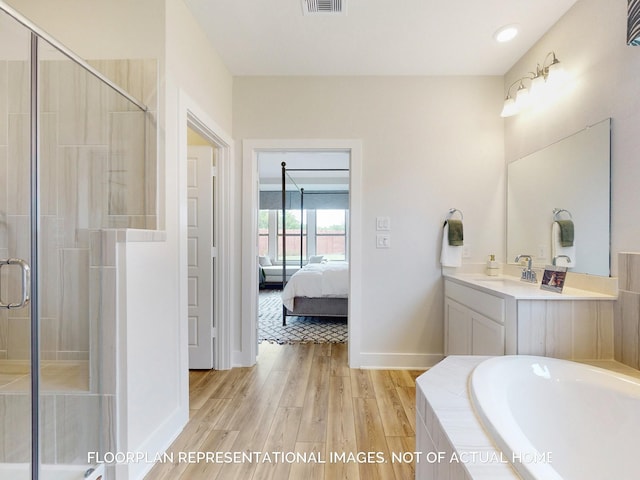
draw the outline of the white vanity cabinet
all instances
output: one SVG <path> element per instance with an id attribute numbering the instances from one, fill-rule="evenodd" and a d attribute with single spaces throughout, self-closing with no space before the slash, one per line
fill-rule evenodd
<path id="1" fill-rule="evenodd" d="M 539 284 L 526 284 L 513 277 L 489 278 L 483 276 L 458 274 L 444 277 L 444 355 L 509 355 L 513 354 L 536 355 L 567 359 L 613 359 L 613 314 L 616 295 L 565 287 L 561 294 L 540 289 Z"/>
<path id="2" fill-rule="evenodd" d="M 446 280 L 445 285 L 445 355 L 505 355 L 505 299 Z"/>

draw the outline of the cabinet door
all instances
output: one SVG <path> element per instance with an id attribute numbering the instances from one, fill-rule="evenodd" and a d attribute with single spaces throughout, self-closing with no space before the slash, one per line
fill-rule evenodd
<path id="1" fill-rule="evenodd" d="M 445 299 L 445 355 L 467 355 L 471 354 L 471 317 L 469 309 L 449 299 Z"/>
<path id="2" fill-rule="evenodd" d="M 471 350 L 473 355 L 504 355 L 504 326 L 499 324 L 488 318 L 474 312 L 471 314 L 472 338 L 472 346 Z"/>

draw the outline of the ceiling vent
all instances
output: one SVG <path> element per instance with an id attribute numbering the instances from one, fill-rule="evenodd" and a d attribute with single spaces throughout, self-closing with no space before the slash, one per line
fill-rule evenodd
<path id="1" fill-rule="evenodd" d="M 336 14 L 346 14 L 346 0 L 302 0 L 302 6 L 304 15 L 313 15 Z"/>

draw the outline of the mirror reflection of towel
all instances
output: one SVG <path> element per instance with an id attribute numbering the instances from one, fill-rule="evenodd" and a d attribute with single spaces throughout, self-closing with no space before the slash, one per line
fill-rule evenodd
<path id="1" fill-rule="evenodd" d="M 461 220 L 446 220 L 449 226 L 448 231 L 448 241 L 449 245 L 454 246 L 463 246 L 463 224 Z"/>
<path id="2" fill-rule="evenodd" d="M 561 242 L 561 228 L 559 220 L 552 223 L 551 242 L 551 250 L 552 258 L 556 257 L 556 266 L 565 266 L 569 268 L 575 268 L 576 264 L 576 247 L 574 242 L 572 240 L 571 246 L 564 247 Z M 558 257 L 564 255 L 567 257 Z"/>
<path id="3" fill-rule="evenodd" d="M 574 225 L 572 220 L 557 220 L 556 223 L 558 223 L 560 230 L 560 245 L 563 247 L 569 247 L 573 246 L 574 240 Z"/>

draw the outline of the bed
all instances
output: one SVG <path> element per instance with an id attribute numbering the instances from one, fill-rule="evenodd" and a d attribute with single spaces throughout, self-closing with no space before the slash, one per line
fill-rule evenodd
<path id="1" fill-rule="evenodd" d="M 340 262 L 334 261 L 323 263 L 309 263 L 294 274 L 286 284 L 282 293 L 283 311 L 283 325 L 286 325 L 286 316 L 342 317 L 346 317 L 348 312 L 349 266 L 347 262 Z"/>

